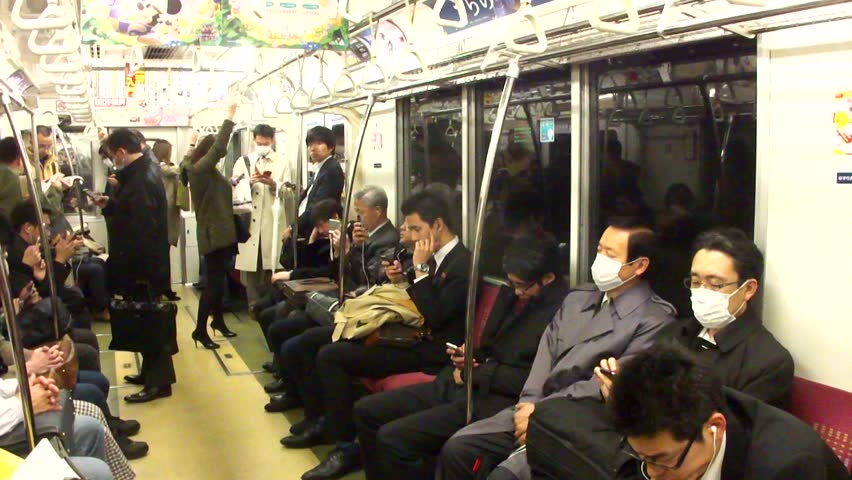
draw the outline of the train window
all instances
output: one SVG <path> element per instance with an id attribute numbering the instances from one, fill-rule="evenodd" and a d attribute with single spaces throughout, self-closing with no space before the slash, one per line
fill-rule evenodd
<path id="1" fill-rule="evenodd" d="M 698 233 L 715 226 L 735 226 L 752 235 L 754 229 L 756 132 L 755 128 L 756 58 L 753 49 L 719 54 L 701 60 L 682 51 L 654 52 L 652 58 L 628 58 L 623 63 L 611 62 L 597 66 L 598 126 L 596 146 L 598 197 L 593 213 L 593 223 L 599 227 L 590 229 L 590 245 L 596 245 L 598 235 L 611 217 L 640 215 L 647 218 L 661 236 L 661 255 L 652 282 L 657 292 L 676 306 L 681 315 L 690 315 L 689 292 L 679 283 L 691 265 L 691 245 Z"/>
<path id="2" fill-rule="evenodd" d="M 567 268 L 570 220 L 570 178 L 571 174 L 570 105 L 571 82 L 563 72 L 538 72 L 535 80 L 522 79 L 514 90 L 500 136 L 500 140 L 491 180 L 480 267 L 482 275 L 502 275 L 502 250 L 511 238 L 521 235 L 548 232 L 555 236 L 565 254 L 563 265 Z M 477 192 L 480 188 L 482 172 L 502 90 L 502 82 L 484 84 L 479 90 L 481 111 L 477 117 L 482 121 L 477 127 Z"/>
<path id="3" fill-rule="evenodd" d="M 58 137 L 55 141 L 56 155 L 60 171 L 67 176 L 76 175 L 83 178 L 82 189 L 96 189 L 100 181 L 105 182 L 106 174 L 106 167 L 96 153 L 99 144 L 79 135 L 59 133 L 58 135 L 64 135 L 64 144 L 68 149 L 71 157 L 71 162 L 69 162 L 63 146 Z M 77 213 L 76 205 L 79 201 L 76 189 L 71 189 L 65 197 L 64 208 L 66 213 Z M 97 208 L 90 199 L 84 194 L 82 204 L 83 213 L 95 215 Z M 93 158 L 98 160 L 93 162 Z"/>
<path id="4" fill-rule="evenodd" d="M 461 238 L 462 214 L 462 156 L 463 146 L 461 132 L 461 90 L 455 90 L 433 92 L 411 98 L 409 122 L 410 126 L 410 141 L 406 142 L 409 149 L 407 157 L 409 177 L 406 185 L 409 193 L 415 193 L 427 187 L 443 192 L 447 195 L 455 215 L 454 222 Z"/>

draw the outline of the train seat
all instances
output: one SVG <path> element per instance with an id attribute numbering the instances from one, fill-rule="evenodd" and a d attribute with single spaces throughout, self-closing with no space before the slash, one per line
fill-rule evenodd
<path id="1" fill-rule="evenodd" d="M 847 468 L 852 472 L 852 393 L 822 384 L 796 377 L 793 384 L 790 412 L 813 427 L 838 456 Z"/>
<path id="2" fill-rule="evenodd" d="M 475 314 L 474 333 L 475 345 L 478 346 L 485 323 L 491 312 L 500 289 L 504 284 L 498 280 L 486 277 L 478 285 L 477 306 Z M 425 383 L 433 380 L 435 376 L 420 372 L 413 372 L 376 379 L 362 378 L 361 381 L 371 393 L 379 393 L 421 383 Z"/>

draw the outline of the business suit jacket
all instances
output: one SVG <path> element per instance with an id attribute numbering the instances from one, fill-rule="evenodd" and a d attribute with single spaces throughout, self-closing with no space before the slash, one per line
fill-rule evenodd
<path id="1" fill-rule="evenodd" d="M 782 409 L 787 407 L 790 397 L 794 373 L 794 363 L 791 355 L 762 324 L 761 319 L 749 308 L 741 317 L 714 335 L 716 346 L 698 337 L 703 328 L 697 320 L 691 319 L 670 324 L 660 332 L 660 340 L 664 339 L 677 342 L 687 347 L 701 357 L 705 357 L 720 377 L 724 385 L 753 396 L 760 400 Z"/>
<path id="2" fill-rule="evenodd" d="M 45 298 L 50 298 L 49 280 L 45 277 L 43 281 L 37 281 L 34 276 L 32 268 L 23 263 L 23 257 L 26 250 L 30 245 L 22 238 L 16 234 L 12 238 L 12 243 L 8 246 L 8 262 L 10 272 L 15 272 L 24 276 L 35 283 L 34 285 L 41 296 Z M 54 261 L 53 265 L 54 279 L 55 277 L 57 287 L 62 288 L 70 273 L 68 265 Z M 16 297 L 21 291 L 11 291 L 12 295 Z"/>
<path id="3" fill-rule="evenodd" d="M 789 480 L 796 479 L 819 480 L 844 480 L 849 478 L 849 472 L 836 455 L 810 426 L 786 412 L 766 404 L 755 398 L 726 387 L 724 392 L 726 401 L 727 441 L 721 476 L 722 480 Z"/>
<path id="4" fill-rule="evenodd" d="M 446 353 L 446 342 L 457 344 L 463 343 L 465 328 L 465 317 L 467 293 L 469 278 L 470 252 L 460 241 L 446 256 L 437 271 L 431 272 L 429 277 L 413 283 L 408 289 L 408 293 L 424 318 L 424 325 L 431 330 L 431 337 L 413 348 L 421 357 L 426 373 L 436 373 L 449 362 Z"/>
<path id="5" fill-rule="evenodd" d="M 318 202 L 325 199 L 332 199 L 340 202 L 345 180 L 343 171 L 338 160 L 330 156 L 317 173 L 311 188 L 300 196 L 298 207 L 307 195 L 307 207 L 304 213 L 299 216 L 298 221 L 298 230 L 300 236 L 309 236 L 314 225 L 311 219 L 310 214 L 312 206 Z"/>
<path id="6" fill-rule="evenodd" d="M 569 293 L 540 340 L 536 357 L 520 397 L 520 402 L 536 403 L 549 398 L 564 397 L 581 398 L 599 396 L 599 386 L 593 377 L 593 370 L 602 358 L 613 357 L 623 361 L 650 347 L 659 331 L 674 320 L 675 310 L 671 305 L 655 295 L 646 281 L 641 281 L 611 301 L 609 307 L 601 307 L 603 293 L 593 286 L 583 286 Z M 506 409 L 494 416 L 472 424 L 455 435 L 481 434 L 514 431 L 513 409 Z"/>

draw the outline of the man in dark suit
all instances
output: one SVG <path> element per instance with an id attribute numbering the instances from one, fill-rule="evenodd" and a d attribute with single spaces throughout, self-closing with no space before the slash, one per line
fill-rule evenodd
<path id="1" fill-rule="evenodd" d="M 344 173 L 339 163 L 333 156 L 336 148 L 335 137 L 332 131 L 326 127 L 318 126 L 311 129 L 305 137 L 311 163 L 316 171 L 305 192 L 301 195 L 298 213 L 298 229 L 299 235 L 310 235 L 313 225 L 310 212 L 312 207 L 318 202 L 325 199 L 333 199 L 339 203 L 344 186 Z"/>
<path id="2" fill-rule="evenodd" d="M 624 365 L 615 377 L 608 403 L 618 432 L 624 436 L 623 451 L 640 463 L 634 478 L 682 480 L 699 478 L 709 480 L 785 480 L 789 479 L 832 480 L 848 479 L 848 472 L 839 459 L 811 427 L 787 413 L 763 403 L 756 399 L 723 386 L 714 369 L 679 346 L 660 344 L 638 355 Z"/>
<path id="3" fill-rule="evenodd" d="M 512 287 L 501 288 L 484 329 L 480 346 L 474 352 L 475 362 L 472 379 L 474 390 L 474 419 L 487 418 L 516 403 L 535 357 L 541 335 L 560 307 L 569 289 L 559 272 L 558 249 L 554 239 L 547 237 L 518 237 L 505 251 L 501 262 Z M 454 365 L 443 368 L 434 382 L 416 385 L 363 398 L 355 406 L 355 421 L 358 426 L 359 442 L 364 453 L 365 469 L 368 479 L 431 479 L 434 475 L 434 460 L 445 440 L 466 424 L 465 410 L 464 345 L 457 350 L 446 350 Z"/>
<path id="4" fill-rule="evenodd" d="M 470 253 L 461 243 L 449 219 L 449 206 L 442 198 L 428 192 L 421 192 L 406 200 L 402 206 L 408 231 L 415 243 L 413 280 L 408 288 L 408 294 L 422 315 L 431 335 L 412 348 L 366 347 L 359 341 L 342 341 L 331 344 L 332 326 L 312 329 L 287 342 L 284 350 L 289 353 L 284 360 L 289 372 L 299 375 L 300 395 L 305 407 L 306 423 L 295 429 L 297 433 L 281 440 L 284 446 L 290 448 L 306 448 L 326 442 L 326 435 L 338 445 L 323 463 L 303 476 L 305 480 L 335 478 L 359 466 L 360 457 L 352 411 L 355 400 L 353 381 L 360 377 L 379 378 L 395 374 L 420 371 L 436 373 L 447 363 L 445 342 L 460 344 L 463 340 Z M 391 282 L 398 284 L 408 281 L 398 260 L 387 266 L 386 274 Z M 297 342 L 293 348 L 286 348 L 290 342 Z M 323 415 L 327 416 L 328 422 L 320 421 Z"/>
<path id="5" fill-rule="evenodd" d="M 106 141 L 107 148 L 116 166 L 118 186 L 113 197 L 99 196 L 94 200 L 109 220 L 110 254 L 107 263 L 109 286 L 113 294 L 123 295 L 136 299 L 148 299 L 151 295 L 156 300 L 171 289 L 169 249 L 167 223 L 167 203 L 160 170 L 148 152 L 143 152 L 141 138 L 129 129 L 117 129 L 112 132 Z M 127 381 L 146 386 L 142 391 L 125 397 L 126 401 L 134 403 L 146 402 L 171 395 L 171 386 L 176 380 L 171 354 L 169 339 L 158 339 L 159 346 L 142 353 L 143 361 L 140 376 L 130 376 Z"/>
<path id="6" fill-rule="evenodd" d="M 662 330 L 656 340 L 680 344 L 707 361 L 726 386 L 748 394 L 779 408 L 786 408 L 791 391 L 794 369 L 793 358 L 765 327 L 751 302 L 757 294 L 764 267 L 763 255 L 749 237 L 739 229 L 726 228 L 703 233 L 696 240 L 690 275 L 683 282 L 692 292 L 692 308 L 696 318 L 672 323 Z M 593 462 L 609 470 L 631 469 L 627 457 L 617 454 L 620 438 L 600 399 L 581 399 L 559 398 L 544 402 L 530 431 L 529 459 L 534 478 L 563 478 L 568 475 L 578 475 L 579 466 L 568 461 L 552 462 L 552 458 L 568 458 L 569 450 L 580 451 Z M 598 370 L 597 374 L 603 398 L 607 396 L 612 381 Z M 618 364 L 613 358 L 601 361 L 601 366 L 617 372 Z"/>

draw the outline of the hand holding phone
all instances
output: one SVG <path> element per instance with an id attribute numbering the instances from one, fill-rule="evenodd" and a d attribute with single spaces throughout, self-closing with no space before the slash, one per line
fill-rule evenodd
<path id="1" fill-rule="evenodd" d="M 329 225 L 331 230 L 338 230 L 340 229 L 342 224 L 340 220 L 336 219 L 329 219 Z"/>
<path id="2" fill-rule="evenodd" d="M 458 346 L 450 342 L 446 342 L 446 347 L 447 345 L 448 349 L 453 350 L 453 355 L 456 356 L 463 356 L 463 353 Z"/>

